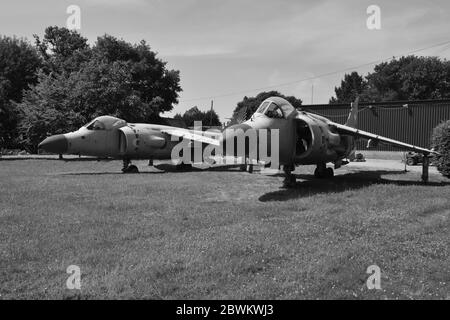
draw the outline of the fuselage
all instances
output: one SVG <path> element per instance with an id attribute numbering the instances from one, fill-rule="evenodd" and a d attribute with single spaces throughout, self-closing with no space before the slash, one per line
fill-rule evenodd
<path id="1" fill-rule="evenodd" d="M 170 159 L 172 148 L 179 142 L 172 139 L 170 135 L 161 131 L 172 129 L 173 127 L 155 124 L 129 123 L 121 119 L 109 116 L 103 116 L 95 119 L 93 121 L 76 131 L 60 135 L 52 136 L 44 140 L 38 147 L 54 153 L 61 154 L 70 154 L 88 156 L 103 158 L 126 159 Z"/>
<path id="2" fill-rule="evenodd" d="M 240 124 L 230 127 L 228 132 L 224 134 L 224 141 L 234 138 L 235 132 L 241 131 L 245 133 L 251 130 L 259 131 L 263 129 L 271 131 L 275 129 L 278 130 L 279 140 L 278 150 L 272 146 L 272 152 L 279 152 L 279 159 L 280 165 L 302 165 L 324 163 L 332 162 L 340 165 L 342 159 L 348 158 L 354 149 L 354 137 L 341 135 L 336 131 L 332 124 L 327 118 L 312 113 L 296 110 L 287 100 L 277 97 L 273 97 L 264 101 L 250 119 Z M 255 148 L 257 144 L 250 144 L 248 148 Z M 252 154 L 251 149 L 246 151 L 247 155 Z"/>

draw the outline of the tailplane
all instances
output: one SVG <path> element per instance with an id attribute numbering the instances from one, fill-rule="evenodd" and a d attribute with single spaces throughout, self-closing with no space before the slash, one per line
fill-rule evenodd
<path id="1" fill-rule="evenodd" d="M 355 128 L 357 127 L 358 106 L 359 102 L 359 95 L 352 104 L 351 102 L 351 110 L 346 123 L 345 124 L 345 125 L 350 127 Z"/>

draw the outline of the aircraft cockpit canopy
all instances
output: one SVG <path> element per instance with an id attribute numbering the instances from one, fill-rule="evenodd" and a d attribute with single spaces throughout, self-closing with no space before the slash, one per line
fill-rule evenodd
<path id="1" fill-rule="evenodd" d="M 260 106 L 256 112 L 261 113 L 265 115 L 270 118 L 284 118 L 284 116 L 283 112 L 279 106 L 275 103 L 271 101 L 264 101 Z"/>
<path id="2" fill-rule="evenodd" d="M 95 120 L 85 126 L 88 130 L 92 130 L 97 131 L 102 130 L 106 130 L 104 123 L 98 120 Z"/>
<path id="3" fill-rule="evenodd" d="M 294 110 L 293 106 L 286 100 L 282 98 L 278 97 L 271 97 L 273 98 L 266 99 L 259 107 L 256 112 L 264 115 L 270 118 L 279 119 L 285 119 L 289 117 L 289 116 Z"/>
<path id="4" fill-rule="evenodd" d="M 96 118 L 84 126 L 87 130 L 98 131 L 105 130 L 109 130 L 119 128 L 127 125 L 126 121 L 123 120 L 115 117 L 109 116 L 102 116 Z"/>

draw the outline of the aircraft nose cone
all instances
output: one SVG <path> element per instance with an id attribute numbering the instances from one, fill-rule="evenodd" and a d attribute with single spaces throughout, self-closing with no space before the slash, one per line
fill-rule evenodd
<path id="1" fill-rule="evenodd" d="M 57 154 L 62 154 L 66 152 L 68 148 L 68 143 L 67 139 L 64 135 L 60 134 L 61 135 L 57 135 L 51 136 L 47 138 L 38 145 L 38 148 L 45 150 L 45 151 Z"/>

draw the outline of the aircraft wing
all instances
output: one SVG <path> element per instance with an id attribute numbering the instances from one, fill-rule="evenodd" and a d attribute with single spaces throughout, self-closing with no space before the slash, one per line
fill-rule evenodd
<path id="1" fill-rule="evenodd" d="M 161 132 L 166 133 L 172 136 L 180 137 L 193 141 L 197 141 L 202 143 L 220 146 L 220 141 L 216 139 L 214 139 L 210 137 L 205 136 L 200 133 L 193 132 L 189 130 L 179 128 L 176 128 L 172 129 L 167 129 L 161 130 Z"/>
<path id="2" fill-rule="evenodd" d="M 192 130 L 188 130 L 192 133 L 197 134 L 208 137 L 215 139 L 219 139 L 223 134 L 221 131 L 204 131 Z"/>
<path id="3" fill-rule="evenodd" d="M 352 127 L 332 122 L 331 121 L 330 125 L 335 126 L 340 134 L 349 135 L 353 136 L 356 138 L 361 138 L 370 139 L 376 142 L 393 145 L 404 149 L 420 153 L 429 154 L 439 154 L 432 150 L 427 149 L 409 144 L 392 139 L 388 138 L 375 134 L 364 131 Z"/>

